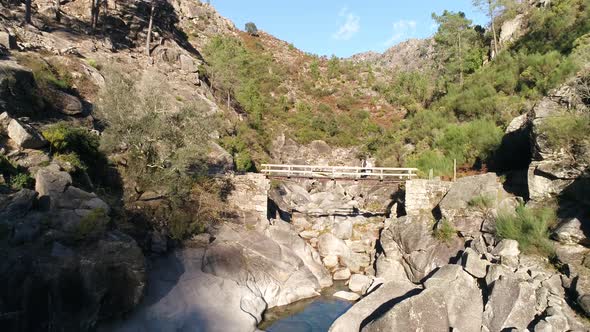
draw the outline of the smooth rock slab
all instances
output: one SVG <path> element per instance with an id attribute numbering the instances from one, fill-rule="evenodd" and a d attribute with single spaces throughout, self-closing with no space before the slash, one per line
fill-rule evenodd
<path id="1" fill-rule="evenodd" d="M 354 292 L 364 295 L 369 287 L 370 287 L 372 283 L 372 279 L 369 277 L 365 275 L 357 274 L 353 274 L 350 279 L 348 285 L 349 289 Z"/>
<path id="2" fill-rule="evenodd" d="M 500 243 L 491 251 L 492 255 L 499 256 L 517 256 L 521 253 L 520 252 L 517 240 L 505 239 L 504 239 L 500 241 Z"/>
<path id="3" fill-rule="evenodd" d="M 490 331 L 501 331 L 507 328 L 514 327 L 520 330 L 526 329 L 528 325 L 535 317 L 535 307 L 536 295 L 535 290 L 532 285 L 527 282 L 523 282 L 512 276 L 503 276 L 494 282 L 494 285 L 483 315 L 484 320 L 483 324 Z"/>
<path id="4" fill-rule="evenodd" d="M 426 289 L 418 294 L 405 299 L 377 318 L 367 324 L 363 331 L 370 332 L 393 331 L 452 331 L 477 332 L 481 331 L 481 324 L 483 308 L 482 295 L 475 279 L 470 276 L 460 265 L 444 265 L 425 283 Z"/>
<path id="5" fill-rule="evenodd" d="M 144 332 L 179 331 L 228 332 L 243 332 L 256 331 L 257 319 L 265 309 L 262 302 L 257 302 L 256 297 L 247 287 L 243 287 L 232 281 L 214 276 L 200 271 L 204 249 L 187 249 L 156 259 L 153 265 L 144 299 L 138 308 L 124 321 L 99 327 L 99 332 Z M 252 312 L 244 311 L 243 307 Z"/>
<path id="6" fill-rule="evenodd" d="M 330 328 L 329 332 L 356 332 L 360 331 L 362 322 L 385 303 L 393 299 L 400 298 L 413 291 L 418 291 L 420 287 L 409 282 L 389 282 L 384 284 L 376 290 L 362 299 L 336 320 Z"/>
<path id="7" fill-rule="evenodd" d="M 47 142 L 43 136 L 35 129 L 31 126 L 27 124 L 21 122 L 15 119 L 12 119 L 9 124 L 7 129 L 8 135 L 19 147 L 27 149 L 39 149 L 45 146 Z"/>
<path id="8" fill-rule="evenodd" d="M 552 236 L 556 240 L 564 244 L 577 244 L 587 239 L 582 229 L 582 224 L 580 220 L 576 218 L 572 218 L 561 223 L 555 230 Z"/>
<path id="9" fill-rule="evenodd" d="M 468 273 L 477 278 L 482 278 L 486 277 L 487 270 L 487 266 L 490 265 L 488 261 L 480 258 L 480 254 L 468 247 L 463 254 L 463 262 L 464 268 Z"/>
<path id="10" fill-rule="evenodd" d="M 356 301 L 361 298 L 359 297 L 361 296 L 356 293 L 343 291 L 339 291 L 332 295 L 335 297 L 344 299 L 350 301 Z"/>

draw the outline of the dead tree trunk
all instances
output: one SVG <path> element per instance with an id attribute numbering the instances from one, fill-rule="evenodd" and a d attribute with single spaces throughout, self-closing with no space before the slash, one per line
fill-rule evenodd
<path id="1" fill-rule="evenodd" d="M 491 0 L 488 1 L 489 7 L 489 14 L 491 21 L 491 25 L 493 34 L 494 52 L 495 52 L 494 57 L 498 55 L 498 41 L 495 24 L 495 19 L 492 5 Z"/>
<path id="2" fill-rule="evenodd" d="M 92 32 L 94 32 L 96 28 L 97 16 L 97 1 L 99 0 L 90 0 L 91 4 L 91 26 Z"/>
<path id="3" fill-rule="evenodd" d="M 57 22 L 60 22 L 61 20 L 61 0 L 55 0 L 55 6 L 56 14 L 55 12 L 56 17 L 55 17 Z"/>
<path id="4" fill-rule="evenodd" d="M 151 8 L 147 34 L 146 43 L 146 53 L 148 57 L 150 56 L 151 52 L 151 37 L 153 24 L 153 20 L 155 11 L 156 4 L 156 0 L 151 0 Z"/>
<path id="5" fill-rule="evenodd" d="M 31 24 L 31 12 L 32 0 L 26 0 L 25 5 L 25 23 L 27 24 Z"/>
<path id="6" fill-rule="evenodd" d="M 106 34 L 106 26 L 108 11 L 108 0 L 102 0 L 103 10 L 103 14 L 102 31 L 104 37 Z"/>

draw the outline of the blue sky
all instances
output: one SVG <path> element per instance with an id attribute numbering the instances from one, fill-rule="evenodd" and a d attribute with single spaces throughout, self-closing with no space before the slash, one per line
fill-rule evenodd
<path id="1" fill-rule="evenodd" d="M 336 55 L 340 57 L 347 57 L 353 54 L 370 50 L 381 52 L 395 44 L 410 38 L 422 38 L 430 36 L 437 30 L 431 17 L 432 12 L 440 13 L 445 9 L 465 12 L 475 23 L 484 25 L 487 21 L 486 17 L 471 5 L 471 0 L 366 0 L 362 1 L 324 0 L 211 0 L 211 4 L 224 16 L 232 20 L 238 28 L 243 29 L 246 22 L 252 21 L 261 29 L 279 38 L 292 43 L 299 49 L 321 55 Z"/>

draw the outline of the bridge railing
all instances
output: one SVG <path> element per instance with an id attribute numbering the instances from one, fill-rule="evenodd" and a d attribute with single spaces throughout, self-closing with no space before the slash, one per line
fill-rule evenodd
<path id="1" fill-rule="evenodd" d="M 401 181 L 411 179 L 417 176 L 418 168 L 401 168 L 379 167 L 365 167 L 343 166 L 300 165 L 266 164 L 261 164 L 261 172 L 267 176 L 272 177 L 289 177 L 337 179 L 368 179 Z"/>

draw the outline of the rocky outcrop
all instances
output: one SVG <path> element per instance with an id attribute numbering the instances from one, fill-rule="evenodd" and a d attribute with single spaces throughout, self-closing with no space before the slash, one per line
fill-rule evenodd
<path id="1" fill-rule="evenodd" d="M 8 60 L 2 60 L 0 63 L 0 112 L 5 111 L 9 112 L 10 116 L 15 117 L 28 116 L 41 109 L 43 104 L 40 98 L 37 94 L 37 86 L 32 71 L 16 63 L 16 62 Z"/>
<path id="2" fill-rule="evenodd" d="M 70 232 L 78 232 L 83 225 L 83 220 L 91 220 L 101 223 L 106 222 L 99 216 L 106 216 L 110 211 L 110 207 L 101 199 L 96 194 L 85 191 L 73 186 L 71 176 L 66 172 L 62 171 L 57 164 L 52 164 L 39 170 L 36 175 L 35 189 L 39 194 L 39 204 L 41 208 L 48 211 L 52 225 L 65 231 Z"/>
<path id="3" fill-rule="evenodd" d="M 361 330 L 362 323 L 385 304 L 389 302 L 393 299 L 399 299 L 398 302 L 402 300 L 404 296 L 412 293 L 418 291 L 421 287 L 408 282 L 404 283 L 394 282 L 386 282 L 370 294 L 363 298 L 350 309 L 335 321 L 330 328 L 329 332 L 356 332 Z"/>
<path id="4" fill-rule="evenodd" d="M 44 238 L 49 245 L 49 249 L 28 246 L 11 248 L 0 264 L 0 274 L 4 277 L 0 290 L 1 303 L 0 309 L 3 313 L 20 312 L 8 321 L 8 326 L 19 327 L 26 331 L 45 330 L 47 326 L 63 331 L 88 331 L 93 329 L 99 320 L 119 317 L 134 308 L 140 302 L 145 284 L 145 266 L 142 252 L 133 240 L 119 232 L 107 234 L 95 244 L 82 248 L 73 248 L 63 244 L 49 234 Z"/>
<path id="5" fill-rule="evenodd" d="M 0 46 L 5 48 L 7 50 L 16 49 L 17 45 L 16 44 L 16 39 L 14 35 L 5 31 L 0 31 Z"/>
<path id="6" fill-rule="evenodd" d="M 219 231 L 214 234 L 215 239 L 207 249 L 203 258 L 203 271 L 221 278 L 232 280 L 240 285 L 247 286 L 270 307 L 285 305 L 301 299 L 317 296 L 322 287 L 328 287 L 332 282 L 329 274 L 324 268 L 316 251 L 308 245 L 292 231 L 288 224 L 276 220 L 275 225 L 269 225 L 264 234 L 253 230 L 239 229 L 233 229 L 228 225 L 224 225 Z"/>
<path id="7" fill-rule="evenodd" d="M 290 222 L 299 235 L 313 247 L 318 249 L 324 265 L 333 275 L 334 280 L 348 279 L 352 273 L 374 274 L 373 266 L 379 232 L 383 228 L 385 217 L 391 211 L 397 186 L 388 185 L 302 180 L 274 182 L 268 196 L 272 201 L 271 218 L 281 218 Z"/>
<path id="8" fill-rule="evenodd" d="M 453 261 L 463 247 L 463 242 L 455 236 L 450 242 L 446 243 L 437 239 L 433 235 L 434 221 L 432 217 L 424 216 L 405 216 L 388 221 L 388 226 L 381 233 L 381 243 L 382 252 L 378 255 L 376 263 L 376 276 L 389 281 L 400 281 L 409 280 L 415 283 L 421 282 L 427 275 L 438 267 L 445 265 Z"/>
<path id="9" fill-rule="evenodd" d="M 523 28 L 525 15 L 519 14 L 512 19 L 506 21 L 501 25 L 500 29 L 499 44 L 503 47 L 521 37 L 525 32 Z"/>
<path id="10" fill-rule="evenodd" d="M 399 69 L 407 71 L 422 70 L 433 67 L 434 61 L 434 39 L 411 39 L 402 42 L 390 48 L 383 53 L 368 52 L 353 55 L 350 59 L 354 62 L 360 63 L 364 62 L 391 69 Z"/>
<path id="11" fill-rule="evenodd" d="M 425 289 L 421 292 L 394 306 L 382 316 L 369 323 L 363 331 L 449 331 L 455 330 L 464 331 L 479 331 L 481 327 L 483 304 L 481 293 L 476 281 L 458 265 L 445 265 L 424 283 Z"/>
<path id="12" fill-rule="evenodd" d="M 211 142 L 208 157 L 207 155 L 208 172 L 210 175 L 221 174 L 225 174 L 234 170 L 234 160 L 232 156 L 224 149 L 215 142 Z"/>
<path id="13" fill-rule="evenodd" d="M 357 156 L 359 152 L 354 148 L 334 148 L 330 146 L 325 142 L 320 140 L 314 141 L 306 145 L 299 144 L 285 135 L 281 135 L 273 141 L 271 149 L 271 157 L 276 163 L 296 165 L 321 165 L 344 166 L 361 166 L 362 162 Z"/>
<path id="14" fill-rule="evenodd" d="M 566 146 L 554 146 L 544 132 L 544 123 L 564 115 L 568 110 L 572 112 L 584 110 L 586 106 L 581 102 L 579 97 L 570 85 L 565 85 L 553 91 L 538 103 L 529 114 L 529 119 L 532 128 L 531 135 L 533 154 L 533 158 L 528 171 L 528 185 L 530 199 L 538 201 L 556 196 L 581 179 L 590 177 L 588 170 L 590 166 L 590 146 L 588 140 L 583 140 L 570 147 Z M 570 195 L 582 199 L 590 194 L 584 190 L 584 186 L 573 186 Z"/>
<path id="15" fill-rule="evenodd" d="M 564 244 L 569 245 L 579 244 L 590 245 L 589 240 L 586 235 L 583 228 L 582 223 L 578 218 L 567 218 L 561 222 L 557 228 L 553 232 L 552 237 L 557 241 Z"/>
<path id="16" fill-rule="evenodd" d="M 123 321 L 105 324 L 99 328 L 100 332 L 146 331 L 147 332 L 174 331 L 180 328 L 190 330 L 198 326 L 198 330 L 216 332 L 250 332 L 257 331 L 256 326 L 260 323 L 262 314 L 266 307 L 264 301 L 246 285 L 241 285 L 232 280 L 222 278 L 201 271 L 203 260 L 204 248 L 192 248 L 174 252 L 167 256 L 161 256 L 154 260 L 149 275 L 150 281 L 146 287 L 146 297 L 140 306 Z"/>
<path id="17" fill-rule="evenodd" d="M 580 331 L 588 329 L 587 322 L 579 318 L 566 301 L 566 293 L 567 277 L 551 269 L 546 269 L 546 259 L 520 255 L 516 241 L 502 241 L 486 255 L 480 255 L 471 247 L 466 248 L 463 254 L 463 266 L 451 264 L 443 265 L 422 281 L 423 289 L 408 282 L 387 282 L 365 297 L 334 323 L 330 331 L 357 331 L 359 326 L 364 331 L 412 331 L 416 330 L 429 331 L 499 331 L 512 328 L 535 331 Z M 578 296 L 578 301 L 583 308 L 584 296 Z M 569 287 L 578 287 L 574 281 Z M 580 281 L 585 279 L 577 277 L 576 281 Z M 346 319 L 351 321 L 350 325 L 346 324 Z M 513 257 L 509 261 L 506 257 Z"/>
<path id="18" fill-rule="evenodd" d="M 48 88 L 43 91 L 45 99 L 52 105 L 52 107 L 56 110 L 66 115 L 80 115 L 83 111 L 83 106 L 80 100 L 76 97 L 60 90 L 53 88 Z"/>
<path id="19" fill-rule="evenodd" d="M 34 128 L 28 124 L 21 121 L 15 119 L 11 119 L 6 129 L 8 135 L 15 143 L 19 148 L 28 149 L 39 149 L 47 145 L 47 142 L 43 136 Z"/>
<path id="20" fill-rule="evenodd" d="M 501 212 L 511 212 L 519 203 L 518 199 L 509 194 L 505 191 L 496 174 L 492 173 L 487 173 L 480 175 L 472 176 L 461 178 L 454 182 L 449 191 L 440 202 L 438 207 L 442 217 L 454 227 L 463 237 L 474 238 L 478 237 L 482 232 L 487 233 L 493 233 L 494 229 L 493 224 L 494 216 Z"/>

